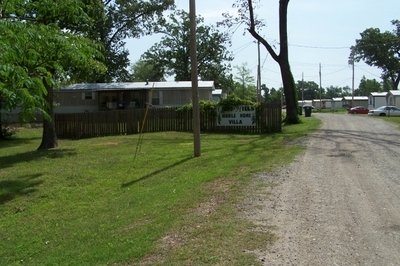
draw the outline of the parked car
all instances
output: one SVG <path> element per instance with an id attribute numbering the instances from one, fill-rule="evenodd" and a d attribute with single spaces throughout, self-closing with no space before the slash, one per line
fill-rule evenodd
<path id="1" fill-rule="evenodd" d="M 355 107 L 354 107 L 348 110 L 348 113 L 351 114 L 368 114 L 369 110 L 368 108 L 361 106 L 357 106 Z"/>
<path id="2" fill-rule="evenodd" d="M 400 116 L 400 108 L 399 108 L 395 106 L 382 106 L 374 110 L 370 110 L 368 113 L 368 115 L 373 116 Z"/>

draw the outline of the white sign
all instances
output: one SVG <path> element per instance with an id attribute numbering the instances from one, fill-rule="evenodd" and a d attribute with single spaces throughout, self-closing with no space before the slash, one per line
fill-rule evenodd
<path id="1" fill-rule="evenodd" d="M 256 114 L 255 107 L 250 105 L 245 105 L 241 106 L 233 107 L 233 111 L 222 111 L 222 107 L 218 105 L 217 112 L 217 126 L 255 126 L 256 124 Z"/>

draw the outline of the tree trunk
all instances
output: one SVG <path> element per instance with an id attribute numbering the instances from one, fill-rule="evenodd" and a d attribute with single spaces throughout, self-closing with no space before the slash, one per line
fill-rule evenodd
<path id="1" fill-rule="evenodd" d="M 3 130 L 2 117 L 1 113 L 2 107 L 2 100 L 0 97 L 0 140 L 5 138 L 4 133 L 3 135 Z"/>
<path id="2" fill-rule="evenodd" d="M 248 3 L 250 15 L 250 28 L 248 29 L 254 38 L 261 42 L 270 54 L 274 60 L 278 63 L 280 67 L 283 84 L 286 103 L 286 116 L 285 123 L 290 124 L 296 124 L 300 122 L 298 113 L 298 109 L 297 92 L 294 79 L 290 68 L 288 52 L 287 22 L 287 12 L 289 0 L 279 0 L 279 23 L 280 45 L 280 52 L 278 56 L 275 51 L 267 41 L 256 32 L 255 28 L 255 24 L 253 8 L 252 1 L 248 0 Z"/>
<path id="3" fill-rule="evenodd" d="M 0 101 L 0 140 L 3 139 L 5 139 L 5 137 L 3 133 L 3 126 L 2 119 L 1 110 L 2 106 Z"/>
<path id="4" fill-rule="evenodd" d="M 398 86 L 400 82 L 400 71 L 397 72 L 397 76 L 394 80 L 393 85 L 393 90 L 398 90 Z"/>
<path id="5" fill-rule="evenodd" d="M 288 62 L 281 62 L 280 65 L 279 63 L 282 77 L 283 85 L 285 95 L 286 105 L 286 116 L 285 123 L 290 124 L 296 124 L 300 122 L 299 116 L 298 113 L 298 108 L 297 93 L 294 79 L 290 69 L 290 66 Z"/>
<path id="6" fill-rule="evenodd" d="M 280 52 L 278 61 L 281 71 L 281 73 L 284 89 L 286 104 L 286 116 L 285 123 L 290 124 L 296 124 L 300 122 L 298 113 L 298 109 L 297 92 L 293 75 L 290 68 L 288 52 L 287 22 L 287 12 L 289 0 L 280 0 L 279 11 L 279 20 L 280 42 Z"/>
<path id="7" fill-rule="evenodd" d="M 50 120 L 48 120 L 44 119 L 43 124 L 43 128 L 42 141 L 38 149 L 39 150 L 45 150 L 58 147 L 58 142 L 56 134 L 54 119 L 54 115 L 53 94 L 54 96 L 53 88 L 45 82 L 44 83 L 45 85 L 47 90 L 47 94 L 45 97 L 45 99 L 48 105 L 46 110 L 48 115 L 50 116 Z"/>

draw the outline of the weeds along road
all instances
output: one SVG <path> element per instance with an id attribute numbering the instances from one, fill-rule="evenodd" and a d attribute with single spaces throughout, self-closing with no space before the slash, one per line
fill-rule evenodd
<path id="1" fill-rule="evenodd" d="M 265 184 L 276 183 L 276 187 L 264 189 L 272 193 L 270 197 L 265 197 L 265 191 L 261 191 L 249 201 L 250 207 L 244 216 L 261 225 L 276 226 L 273 230 L 279 238 L 274 245 L 253 251 L 265 265 L 400 265 L 400 131 L 380 119 L 364 115 L 332 114 L 315 114 L 311 115 L 322 119 L 323 123 L 322 127 L 318 132 L 311 134 L 304 144 L 308 149 L 291 164 L 274 173 L 261 173 L 257 181 Z"/>

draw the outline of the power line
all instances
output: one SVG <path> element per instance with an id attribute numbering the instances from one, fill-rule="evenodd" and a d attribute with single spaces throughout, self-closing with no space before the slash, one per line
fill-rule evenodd
<path id="1" fill-rule="evenodd" d="M 379 78 L 381 78 L 381 76 L 379 76 L 368 71 L 356 65 L 355 65 L 357 68 L 371 75 L 375 76 Z"/>
<path id="2" fill-rule="evenodd" d="M 234 52 L 234 53 L 234 55 L 236 55 L 246 49 L 251 45 L 253 44 L 253 42 L 249 42 L 249 43 L 243 45 L 233 50 L 232 52 Z M 240 50 L 236 52 L 235 53 L 234 51 L 236 50 Z"/>
<path id="3" fill-rule="evenodd" d="M 288 46 L 300 47 L 301 48 L 318 49 L 322 49 L 333 50 L 338 49 L 336 50 L 343 49 L 350 49 L 350 47 L 346 46 L 335 47 L 331 47 L 315 46 L 298 45 L 296 44 L 288 44 Z"/>

